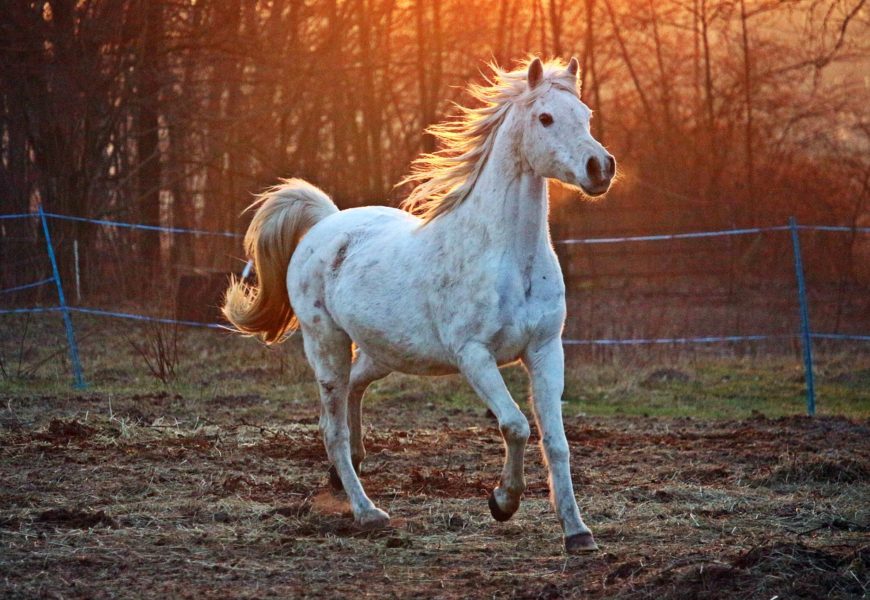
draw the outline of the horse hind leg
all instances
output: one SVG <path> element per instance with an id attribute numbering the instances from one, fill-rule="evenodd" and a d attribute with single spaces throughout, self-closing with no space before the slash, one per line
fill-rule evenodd
<path id="1" fill-rule="evenodd" d="M 352 464 L 357 474 L 361 475 L 361 465 L 366 455 L 363 439 L 362 426 L 362 400 L 367 388 L 371 383 L 388 375 L 390 371 L 377 365 L 370 357 L 361 350 L 359 350 L 351 368 L 348 401 L 348 422 Z M 338 492 L 343 489 L 342 483 L 334 464 L 329 469 L 330 486 Z"/>
<path id="2" fill-rule="evenodd" d="M 356 522 L 364 527 L 381 527 L 389 524 L 389 515 L 376 507 L 366 494 L 355 470 L 352 462 L 348 421 L 348 397 L 351 366 L 351 342 L 348 336 L 332 323 L 327 324 L 322 318 L 316 328 L 303 327 L 304 342 L 306 355 L 314 370 L 320 388 L 321 406 L 320 427 L 328 456 L 346 493 Z"/>

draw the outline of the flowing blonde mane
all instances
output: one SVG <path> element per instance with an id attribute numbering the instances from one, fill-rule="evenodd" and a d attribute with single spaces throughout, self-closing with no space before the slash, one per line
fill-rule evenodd
<path id="1" fill-rule="evenodd" d="M 435 137 L 441 147 L 433 153 L 420 155 L 411 165 L 411 173 L 398 184 L 413 183 L 415 187 L 401 204 L 401 208 L 421 218 L 427 223 L 433 219 L 454 209 L 468 196 L 485 164 L 494 143 L 496 131 L 513 104 L 528 105 L 553 86 L 579 94 L 578 79 L 567 70 L 565 63 L 559 60 L 548 61 L 544 66 L 544 75 L 540 84 L 530 90 L 527 81 L 528 68 L 533 59 L 527 59 L 516 70 L 506 71 L 491 62 L 492 77 L 485 78 L 485 85 L 473 84 L 468 87 L 469 96 L 482 103 L 481 107 L 471 108 L 457 105 L 460 112 L 451 119 L 427 128 L 427 132 Z"/>

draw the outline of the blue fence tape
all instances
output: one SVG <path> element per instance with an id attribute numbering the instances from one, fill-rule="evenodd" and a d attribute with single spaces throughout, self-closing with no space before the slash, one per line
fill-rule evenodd
<path id="1" fill-rule="evenodd" d="M 229 329 L 228 325 L 213 323 L 170 319 L 137 314 L 113 311 L 84 307 L 67 306 L 66 308 L 56 306 L 54 307 L 40 307 L 8 309 L 0 309 L 0 315 L 9 314 L 43 313 L 52 312 L 57 312 L 65 310 L 71 312 L 150 322 L 156 322 L 166 324 L 175 324 L 194 327 L 202 327 L 214 329 Z"/>
<path id="2" fill-rule="evenodd" d="M 107 220 L 103 219 L 96 219 L 80 217 L 55 213 L 45 213 L 46 217 L 62 220 L 91 223 L 100 225 L 142 230 L 154 231 L 170 233 L 183 233 L 197 235 L 209 235 L 225 237 L 239 238 L 243 237 L 243 234 L 228 232 L 214 231 L 184 228 L 156 226 Z"/>
<path id="3" fill-rule="evenodd" d="M 763 227 L 738 229 L 704 232 L 694 232 L 671 234 L 617 237 L 599 238 L 587 238 L 567 239 L 559 240 L 553 243 L 566 245 L 577 244 L 595 244 L 616 243 L 672 240 L 715 237 L 724 236 L 746 235 L 774 231 L 784 231 L 789 229 L 788 226 L 772 226 L 768 227 Z"/>
<path id="4" fill-rule="evenodd" d="M 53 312 L 62 311 L 61 307 L 32 307 L 28 308 L 0 309 L 0 315 L 7 314 L 17 314 L 40 313 Z"/>
<path id="5" fill-rule="evenodd" d="M 769 335 L 719 336 L 672 338 L 611 339 L 576 340 L 572 339 L 563 339 L 563 345 L 600 345 L 609 346 L 632 345 L 669 344 L 736 342 L 794 339 L 800 338 L 800 334 L 773 334 Z M 826 333 L 811 333 L 810 338 L 819 339 L 870 342 L 870 335 Z"/>
<path id="6" fill-rule="evenodd" d="M 788 230 L 790 226 L 768 226 L 760 227 L 701 232 L 598 238 L 581 238 L 557 240 L 554 244 L 595 244 L 673 240 L 745 235 Z M 233 232 L 204 230 L 188 228 L 169 227 L 81 217 L 56 213 L 45 212 L 46 217 L 62 220 L 91 223 L 100 225 L 170 233 L 182 233 L 196 235 L 209 235 L 236 238 L 243 238 L 244 234 Z M 870 227 L 831 226 L 827 225 L 797 225 L 799 230 L 870 233 Z M 0 214 L 0 219 L 32 218 L 37 217 L 37 213 Z"/>
<path id="7" fill-rule="evenodd" d="M 597 244 L 658 241 L 705 238 L 727 236 L 737 236 L 779 231 L 788 231 L 790 226 L 769 226 L 765 227 L 748 228 L 703 232 L 694 232 L 670 234 L 598 238 L 581 238 L 556 240 L 555 244 L 571 245 L 578 244 Z M 870 227 L 827 226 L 821 225 L 800 225 L 796 227 L 801 230 L 818 231 L 844 232 L 870 233 Z"/>
<path id="8" fill-rule="evenodd" d="M 581 340 L 571 339 L 563 339 L 563 345 L 630 345 L 675 344 L 731 342 L 742 342 L 772 340 L 794 339 L 799 338 L 799 334 L 768 334 L 764 335 L 687 337 L 675 338 L 602 339 Z M 67 306 L 67 310 L 79 313 L 143 321 L 157 322 L 167 324 L 175 324 L 186 326 L 231 330 L 230 326 L 225 324 L 180 320 L 84 307 Z M 822 339 L 870 342 L 870 335 L 827 333 L 812 333 L 811 337 L 815 339 Z M 0 309 L 0 315 L 9 314 L 44 313 L 60 311 L 62 307 L 34 307 L 32 308 Z"/>
<path id="9" fill-rule="evenodd" d="M 816 339 L 846 340 L 855 341 L 865 341 L 870 342 L 870 335 L 846 334 L 817 333 L 811 333 L 809 337 Z"/>
<path id="10" fill-rule="evenodd" d="M 838 226 L 812 225 L 797 225 L 797 229 L 802 230 L 820 231 L 843 232 L 870 233 L 870 227 L 860 227 Z"/>
<path id="11" fill-rule="evenodd" d="M 22 285 L 4 289 L 0 290 L 0 294 L 14 292 L 23 290 L 33 288 L 44 285 L 48 283 L 51 283 L 55 280 L 52 278 L 48 278 L 42 280 Z"/>
<path id="12" fill-rule="evenodd" d="M 786 339 L 795 337 L 794 335 L 786 334 L 780 335 L 762 335 L 728 336 L 685 337 L 677 338 L 649 338 L 627 339 L 605 339 L 579 340 L 567 339 L 563 340 L 563 345 L 634 345 L 667 344 L 711 343 L 724 342 L 760 341 L 774 339 Z"/>
<path id="13" fill-rule="evenodd" d="M 179 320 L 141 315 L 137 314 L 82 307 L 69 307 L 68 309 L 73 312 L 118 318 L 168 324 L 175 324 L 194 327 L 202 327 L 216 329 L 229 329 L 229 326 L 217 323 L 212 323 L 193 321 Z"/>
<path id="14" fill-rule="evenodd" d="M 767 232 L 786 231 L 791 228 L 786 225 L 702 232 L 620 237 L 567 239 L 555 241 L 556 244 L 596 244 L 690 239 L 757 234 Z M 669 338 L 611 339 L 577 340 L 571 339 L 562 340 L 565 345 L 602 345 L 606 346 L 629 345 L 708 343 L 757 341 L 793 338 L 797 335 L 776 335 L 714 336 Z M 94 219 L 56 213 L 43 213 L 49 218 L 141 230 L 241 238 L 243 234 L 216 231 L 158 226 L 99 219 Z M 136 314 L 83 307 L 67 307 L 68 311 L 118 318 L 214 329 L 228 329 L 224 324 L 170 319 Z M 829 226 L 825 225 L 798 225 L 797 229 L 821 231 L 870 233 L 870 227 Z M 864 335 L 820 333 L 812 333 L 810 337 L 818 339 L 870 341 L 870 336 Z M 32 308 L 0 309 L 0 314 L 44 313 L 64 310 L 60 307 L 36 307 Z M 52 278 L 0 291 L 0 293 L 10 292 L 50 283 Z M 0 214 L 0 219 L 30 218 L 39 216 L 38 213 Z"/>

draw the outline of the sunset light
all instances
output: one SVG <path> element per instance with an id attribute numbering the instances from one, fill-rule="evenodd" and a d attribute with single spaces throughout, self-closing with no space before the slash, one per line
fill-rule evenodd
<path id="1" fill-rule="evenodd" d="M 0 30 L 0 596 L 14 598 L 168 598 L 707 599 L 868 598 L 870 576 L 870 7 L 862 0 L 2 0 Z"/>

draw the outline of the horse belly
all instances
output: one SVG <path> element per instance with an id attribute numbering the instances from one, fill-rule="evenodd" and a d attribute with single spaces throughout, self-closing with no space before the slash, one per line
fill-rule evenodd
<path id="1" fill-rule="evenodd" d="M 414 291 L 426 288 L 414 280 L 396 278 L 396 272 L 405 274 L 409 271 L 394 264 L 389 270 L 372 260 L 348 259 L 348 268 L 341 275 L 332 289 L 328 304 L 332 309 L 334 319 L 356 344 L 378 363 L 391 370 L 412 374 L 428 375 L 454 373 L 457 369 L 441 343 L 430 317 L 425 310 L 426 300 Z"/>
<path id="2" fill-rule="evenodd" d="M 361 349 L 376 362 L 392 371 L 415 375 L 446 375 L 458 372 L 457 367 L 445 357 L 438 356 L 399 344 L 382 343 L 384 340 L 358 342 L 353 340 Z"/>
<path id="3" fill-rule="evenodd" d="M 376 362 L 391 370 L 410 374 L 429 375 L 447 374 L 456 372 L 456 368 L 450 358 L 441 346 L 431 327 L 416 315 L 405 314 L 388 317 L 376 311 L 356 311 L 352 308 L 343 312 L 342 326 L 357 346 Z"/>

